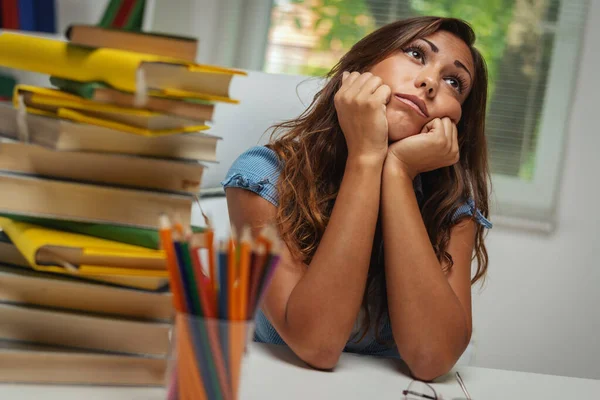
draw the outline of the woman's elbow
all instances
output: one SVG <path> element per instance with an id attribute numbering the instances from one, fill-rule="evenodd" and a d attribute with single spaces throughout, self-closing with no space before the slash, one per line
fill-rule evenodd
<path id="1" fill-rule="evenodd" d="M 312 348 L 296 353 L 300 359 L 301 359 L 311 367 L 320 370 L 332 370 L 337 364 L 341 355 L 342 351 L 335 346 L 321 346 Z"/>
<path id="2" fill-rule="evenodd" d="M 458 343 L 451 344 L 447 343 L 443 344 L 435 344 L 431 343 L 427 344 L 420 344 L 414 347 L 406 347 L 402 348 L 398 346 L 401 355 L 415 378 L 422 381 L 431 381 L 449 372 L 454 366 L 465 350 L 470 340 L 470 331 L 465 336 L 465 340 Z"/>
<path id="3" fill-rule="evenodd" d="M 453 367 L 458 359 L 452 355 L 445 352 L 426 350 L 415 352 L 408 357 L 404 359 L 414 378 L 418 380 L 428 382 L 448 373 Z"/>
<path id="4" fill-rule="evenodd" d="M 448 373 L 454 365 L 454 362 L 444 362 L 437 359 L 429 359 L 425 358 L 415 362 L 407 363 L 413 377 L 418 380 L 426 382 L 432 381 L 437 378 Z"/>

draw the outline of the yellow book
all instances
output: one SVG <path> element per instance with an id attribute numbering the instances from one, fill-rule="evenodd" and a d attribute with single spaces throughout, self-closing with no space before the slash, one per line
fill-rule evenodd
<path id="1" fill-rule="evenodd" d="M 20 98 L 21 96 L 28 112 L 65 119 L 88 124 L 145 136 L 157 136 L 181 133 L 189 133 L 210 129 L 207 125 L 186 119 L 141 109 L 120 107 L 109 104 L 104 104 L 89 100 L 58 90 L 27 85 L 16 85 L 14 90 L 13 103 L 16 109 L 20 107 Z"/>
<path id="2" fill-rule="evenodd" d="M 104 239 L 78 234 L 50 229 L 32 224 L 14 221 L 7 218 L 0 217 L 0 226 L 29 263 L 36 270 L 86 276 L 102 276 L 107 275 L 118 276 L 167 277 L 165 253 L 161 250 L 154 250 Z"/>
<path id="3" fill-rule="evenodd" d="M 232 77 L 236 75 L 247 75 L 243 71 L 207 65 L 202 65 L 162 56 L 105 48 L 91 48 L 73 45 L 63 41 L 7 32 L 0 33 L 0 65 L 8 67 L 43 73 L 63 78 L 85 82 L 98 81 L 103 82 L 117 89 L 129 92 L 152 90 L 160 92 L 165 90 L 184 91 L 204 100 L 216 100 L 229 97 L 229 88 Z"/>

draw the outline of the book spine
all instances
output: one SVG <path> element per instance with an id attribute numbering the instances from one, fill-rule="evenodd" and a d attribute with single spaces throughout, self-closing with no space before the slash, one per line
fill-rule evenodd
<path id="1" fill-rule="evenodd" d="M 111 27 L 116 16 L 121 6 L 122 0 L 110 0 L 109 4 L 108 4 L 98 25 L 102 27 L 107 28 Z"/>
<path id="2" fill-rule="evenodd" d="M 128 31 L 141 32 L 143 22 L 145 5 L 145 0 L 137 0 L 133 6 L 128 18 L 123 28 Z"/>
<path id="3" fill-rule="evenodd" d="M 2 0 L 0 4 L 2 8 L 2 29 L 19 29 L 18 1 L 19 0 Z"/>
<path id="4" fill-rule="evenodd" d="M 56 33 L 56 5 L 55 0 L 34 0 L 34 7 L 36 30 L 40 32 Z"/>
<path id="5" fill-rule="evenodd" d="M 32 71 L 80 81 L 103 81 L 117 88 L 128 91 L 136 91 L 136 73 L 141 62 L 148 59 L 133 53 L 104 48 L 92 50 L 77 46 L 69 46 L 67 42 L 12 33 L 7 33 L 0 34 L 0 65 L 7 67 Z M 31 57 L 33 53 L 37 57 Z"/>
<path id="6" fill-rule="evenodd" d="M 18 12 L 20 29 L 26 31 L 36 31 L 35 17 L 35 13 L 34 0 L 18 0 Z"/>
<path id="7" fill-rule="evenodd" d="M 54 86 L 61 90 L 69 93 L 74 94 L 86 99 L 91 100 L 93 99 L 95 90 L 98 86 L 106 86 L 99 83 L 91 82 L 80 82 L 61 78 L 52 76 L 50 78 L 50 83 Z"/>
<path id="8" fill-rule="evenodd" d="M 119 8 L 115 17 L 111 25 L 112 28 L 118 28 L 123 29 L 126 24 L 129 18 L 134 5 L 135 5 L 135 0 L 122 0 L 120 8 Z"/>

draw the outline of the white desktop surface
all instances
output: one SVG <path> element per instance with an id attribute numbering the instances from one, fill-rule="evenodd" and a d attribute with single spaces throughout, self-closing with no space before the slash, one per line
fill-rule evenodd
<path id="1" fill-rule="evenodd" d="M 350 354 L 343 354 L 334 372 L 324 372 L 313 370 L 305 366 L 286 348 L 279 346 L 270 346 L 253 343 L 250 347 L 249 355 L 244 363 L 240 400 L 284 399 L 288 400 L 323 399 L 352 399 L 402 400 L 402 392 L 410 381 L 394 361 Z M 584 399 L 600 398 L 600 380 L 591 380 L 509 371 L 469 367 L 461 367 L 459 370 L 473 399 L 478 400 L 537 399 L 543 400 Z M 43 400 L 97 400 L 101 399 L 118 400 L 159 400 L 165 398 L 165 390 L 158 388 L 134 388 L 0 384 L 0 400 Z M 437 380 L 434 386 L 444 399 L 465 398 L 452 373 Z"/>

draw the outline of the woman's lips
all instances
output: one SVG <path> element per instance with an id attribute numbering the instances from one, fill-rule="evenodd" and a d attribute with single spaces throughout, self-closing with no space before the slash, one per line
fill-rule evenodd
<path id="1" fill-rule="evenodd" d="M 422 110 L 422 106 L 424 108 L 424 104 L 421 104 L 421 108 L 417 103 L 418 102 L 423 102 L 413 96 L 404 95 L 398 94 L 394 94 L 395 98 L 411 107 L 414 110 L 421 116 L 425 118 L 427 118 L 426 111 Z"/>

